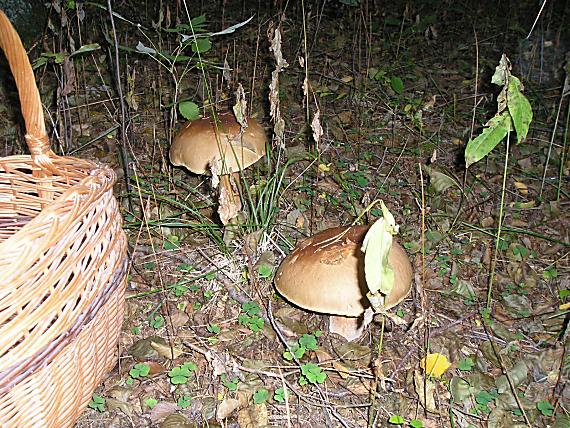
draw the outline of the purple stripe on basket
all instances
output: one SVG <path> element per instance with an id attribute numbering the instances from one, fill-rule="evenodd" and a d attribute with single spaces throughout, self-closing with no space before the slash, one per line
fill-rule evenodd
<path id="1" fill-rule="evenodd" d="M 84 313 L 80 314 L 67 331 L 61 334 L 42 350 L 31 357 L 23 360 L 0 373 L 0 394 L 7 392 L 14 386 L 38 370 L 48 365 L 62 349 L 77 337 L 85 325 L 95 318 L 100 308 L 105 305 L 112 294 L 121 286 L 126 274 L 128 261 L 128 257 L 125 257 L 119 267 L 115 272 L 103 291 L 97 296 Z"/>

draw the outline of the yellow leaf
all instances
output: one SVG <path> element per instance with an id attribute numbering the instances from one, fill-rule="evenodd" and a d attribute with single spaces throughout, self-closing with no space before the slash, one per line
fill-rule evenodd
<path id="1" fill-rule="evenodd" d="M 353 78 L 352 76 L 345 76 L 340 79 L 345 83 L 347 83 L 352 82 Z"/>
<path id="2" fill-rule="evenodd" d="M 442 354 L 438 353 L 432 353 L 423 358 L 420 363 L 421 368 L 424 370 L 429 377 L 440 377 L 448 370 L 451 365 L 448 361 L 446 356 Z"/>
<path id="3" fill-rule="evenodd" d="M 328 164 L 321 163 L 318 165 L 318 169 L 320 171 L 318 172 L 325 173 L 330 171 L 330 163 Z"/>
<path id="4" fill-rule="evenodd" d="M 527 195 L 528 193 L 528 187 L 523 182 L 515 181 L 514 184 L 518 191 L 523 195 Z"/>

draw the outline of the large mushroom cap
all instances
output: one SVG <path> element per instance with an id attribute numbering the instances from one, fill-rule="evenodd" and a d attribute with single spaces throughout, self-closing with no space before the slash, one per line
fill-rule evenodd
<path id="1" fill-rule="evenodd" d="M 367 289 L 364 271 L 364 254 L 360 248 L 369 226 L 353 226 L 327 229 L 301 242 L 283 261 L 275 276 L 275 285 L 280 294 L 291 302 L 303 308 L 317 312 L 352 317 L 359 317 L 370 304 L 366 296 Z M 395 281 L 393 290 L 386 298 L 385 307 L 388 309 L 398 304 L 410 293 L 412 278 L 412 267 L 405 250 L 394 241 L 389 256 L 389 263 L 395 273 Z"/>
<path id="2" fill-rule="evenodd" d="M 251 118 L 247 120 L 248 126 L 242 134 L 241 127 L 231 112 L 217 114 L 217 124 L 212 116 L 207 116 L 191 122 L 186 123 L 175 137 L 170 149 L 170 160 L 174 166 L 184 166 L 193 173 L 200 174 L 209 174 L 211 165 L 219 162 L 221 167 L 221 174 L 227 174 L 242 170 L 256 162 L 265 154 L 266 138 L 265 132 L 258 122 Z"/>

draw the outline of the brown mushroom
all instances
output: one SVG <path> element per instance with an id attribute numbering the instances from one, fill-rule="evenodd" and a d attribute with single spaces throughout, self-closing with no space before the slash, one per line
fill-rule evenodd
<path id="1" fill-rule="evenodd" d="M 217 114 L 215 120 L 211 115 L 185 124 L 175 137 L 170 149 L 170 160 L 173 165 L 186 167 L 190 171 L 197 174 L 209 175 L 213 172 L 220 177 L 219 212 L 222 223 L 226 224 L 235 217 L 241 208 L 239 194 L 234 191 L 231 184 L 231 175 L 237 181 L 240 172 L 256 162 L 264 156 L 267 139 L 264 131 L 258 122 L 251 118 L 247 120 L 248 127 L 243 131 L 239 123 L 231 112 Z"/>
<path id="2" fill-rule="evenodd" d="M 284 298 L 302 308 L 321 313 L 330 314 L 329 331 L 339 334 L 350 341 L 359 337 L 363 330 L 362 319 L 364 312 L 370 305 L 366 296 L 367 290 L 364 271 L 364 254 L 361 250 L 362 241 L 370 226 L 352 226 L 327 229 L 301 242 L 283 261 L 275 276 L 275 287 Z M 395 273 L 395 282 L 392 290 L 385 300 L 385 308 L 390 309 L 402 301 L 410 292 L 412 280 L 412 267 L 405 250 L 394 241 L 389 256 L 389 263 Z"/>

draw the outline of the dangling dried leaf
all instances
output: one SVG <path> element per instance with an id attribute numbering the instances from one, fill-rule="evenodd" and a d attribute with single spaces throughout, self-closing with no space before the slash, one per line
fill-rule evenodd
<path id="1" fill-rule="evenodd" d="M 237 216 L 242 207 L 239 197 L 233 197 L 230 193 L 233 191 L 226 189 L 228 188 L 220 185 L 218 214 L 223 225 L 228 224 L 231 220 Z"/>
<path id="2" fill-rule="evenodd" d="M 236 102 L 232 108 L 237 121 L 241 126 L 242 131 L 246 129 L 248 125 L 247 124 L 246 111 L 247 113 L 247 103 L 244 90 L 242 84 L 240 83 L 235 93 L 236 97 Z"/>
<path id="3" fill-rule="evenodd" d="M 314 141 L 317 146 L 318 146 L 322 135 L 323 135 L 323 131 L 322 127 L 320 123 L 320 113 L 318 110 L 313 117 L 311 124 L 312 132 Z"/>
<path id="4" fill-rule="evenodd" d="M 280 114 L 279 87 L 279 74 L 284 68 L 288 67 L 288 63 L 283 57 L 281 49 L 281 34 L 279 28 L 272 25 L 270 25 L 268 32 L 268 37 L 270 40 L 270 51 L 272 51 L 275 59 L 276 67 L 272 74 L 269 90 L 270 114 L 274 123 L 274 134 L 276 143 L 280 148 L 284 149 L 284 135 L 285 123 Z"/>

